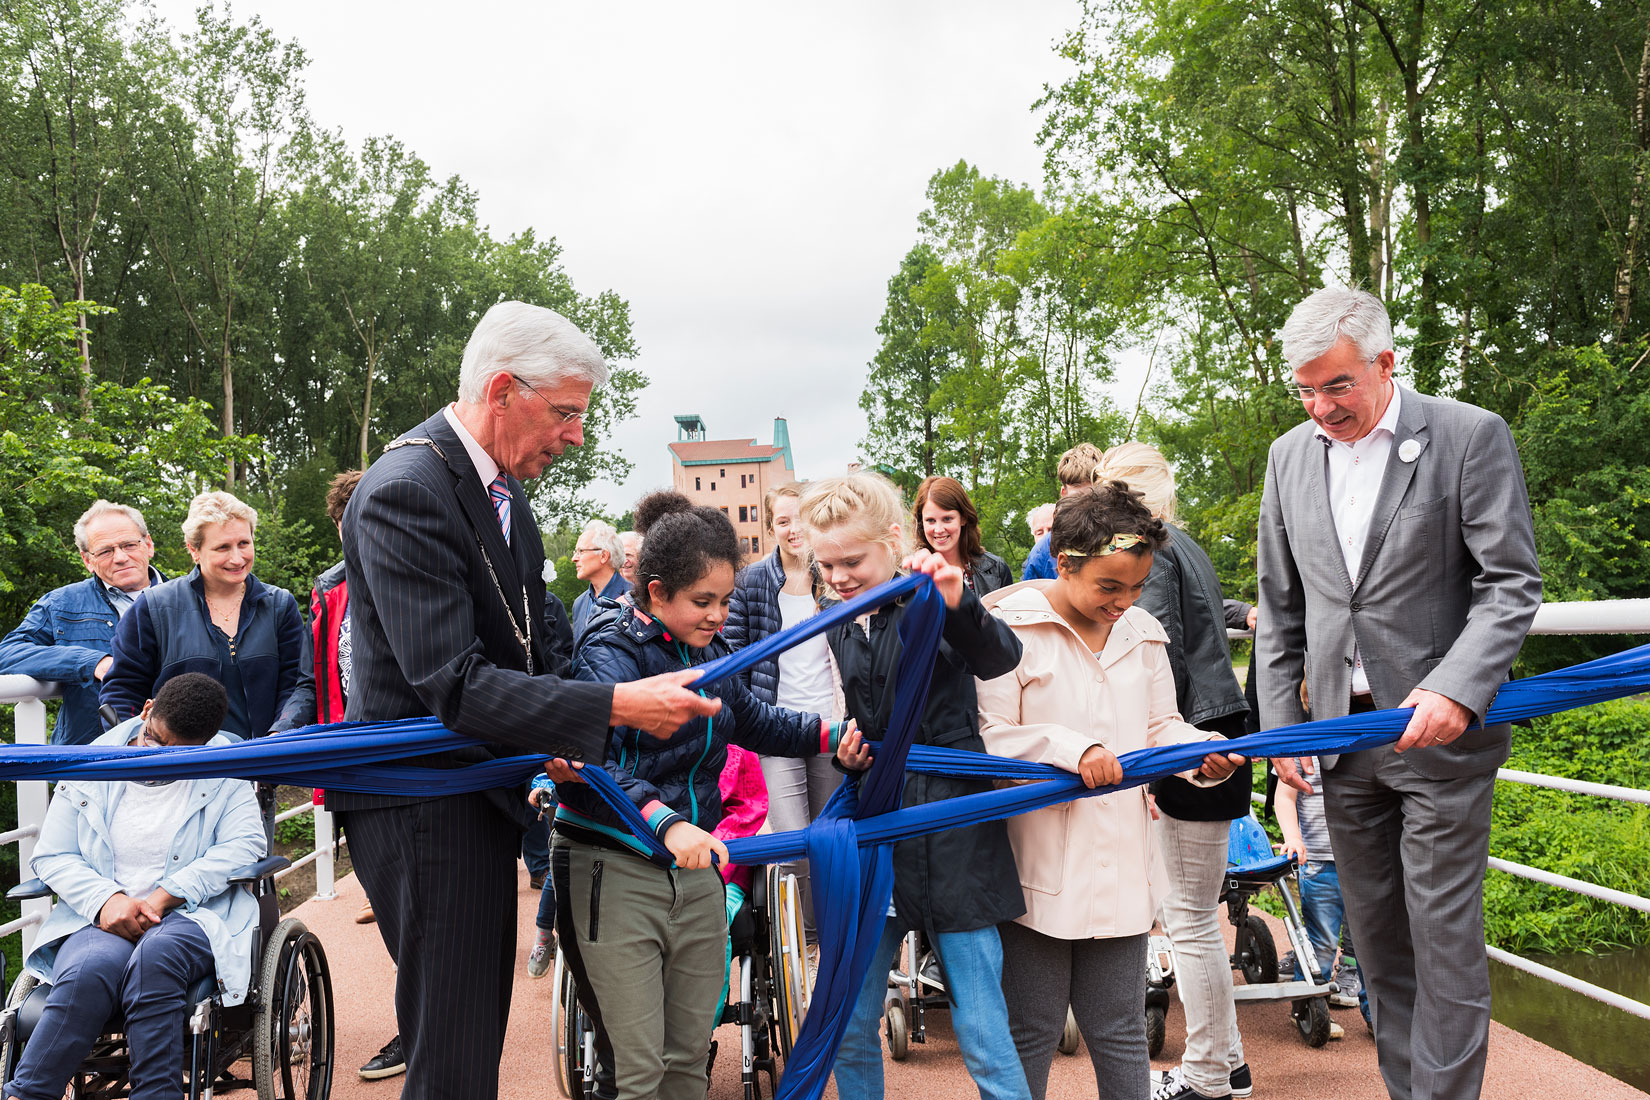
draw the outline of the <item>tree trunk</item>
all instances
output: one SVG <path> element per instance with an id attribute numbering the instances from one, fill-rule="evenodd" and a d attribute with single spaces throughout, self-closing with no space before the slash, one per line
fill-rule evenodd
<path id="1" fill-rule="evenodd" d="M 1412 375 L 1417 389 L 1426 394 L 1436 394 L 1442 383 L 1444 328 L 1439 309 L 1439 285 L 1436 267 L 1431 252 L 1431 188 L 1428 174 L 1431 158 L 1426 142 L 1425 107 L 1415 70 L 1412 66 L 1405 78 L 1406 110 L 1406 145 L 1412 168 L 1409 184 L 1412 200 L 1416 248 L 1419 253 L 1420 280 L 1415 343 L 1412 355 Z"/>
<path id="2" fill-rule="evenodd" d="M 234 436 L 234 388 L 230 333 L 231 318 L 230 309 L 226 308 L 221 343 L 221 364 L 223 399 L 221 414 L 222 435 L 227 439 Z M 234 457 L 232 453 L 225 456 L 226 466 L 225 491 L 233 492 L 236 482 L 236 473 Z"/>
<path id="3" fill-rule="evenodd" d="M 1647 162 L 1650 157 L 1650 116 L 1647 112 L 1647 102 L 1650 98 L 1650 32 L 1648 32 L 1638 77 L 1634 116 L 1636 145 L 1634 180 L 1630 198 L 1629 215 L 1623 252 L 1615 277 L 1612 336 L 1619 341 L 1625 334 L 1631 320 L 1633 280 L 1642 225 Z"/>
<path id="4" fill-rule="evenodd" d="M 364 391 L 359 440 L 360 458 L 359 469 L 364 470 L 370 465 L 369 448 L 370 414 L 374 374 L 374 362 L 369 354 L 367 377 Z"/>

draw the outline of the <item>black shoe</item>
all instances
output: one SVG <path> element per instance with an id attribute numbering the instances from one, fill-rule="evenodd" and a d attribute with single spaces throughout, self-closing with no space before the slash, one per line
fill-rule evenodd
<path id="1" fill-rule="evenodd" d="M 1167 1072 L 1151 1094 L 1152 1100 L 1228 1100 L 1229 1093 L 1211 1097 L 1198 1091 L 1185 1081 L 1178 1066 Z"/>
<path id="2" fill-rule="evenodd" d="M 1249 1066 L 1245 1063 L 1232 1071 L 1229 1076 L 1231 1095 L 1242 1100 L 1251 1096 L 1253 1091 L 1252 1080 Z"/>
<path id="3" fill-rule="evenodd" d="M 399 1034 L 390 1040 L 373 1058 L 359 1068 L 358 1073 L 361 1078 L 369 1080 L 382 1079 L 401 1074 L 407 1070 Z"/>

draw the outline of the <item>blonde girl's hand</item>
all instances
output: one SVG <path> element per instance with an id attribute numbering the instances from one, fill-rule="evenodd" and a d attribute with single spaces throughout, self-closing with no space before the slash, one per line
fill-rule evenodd
<path id="1" fill-rule="evenodd" d="M 1298 864 L 1306 864 L 1308 856 L 1307 849 L 1302 841 L 1286 841 L 1280 846 L 1279 854 L 1293 856 Z"/>
<path id="2" fill-rule="evenodd" d="M 1229 777 L 1240 767 L 1245 766 L 1248 762 L 1247 758 L 1239 754 L 1231 753 L 1211 753 L 1204 758 L 1198 773 L 1213 780 L 1223 780 Z"/>
<path id="3" fill-rule="evenodd" d="M 1121 783 L 1123 776 L 1123 770 L 1116 756 L 1101 745 L 1094 745 L 1085 751 L 1079 762 L 1078 773 L 1089 789 Z"/>
<path id="4" fill-rule="evenodd" d="M 928 550 L 919 550 L 904 563 L 907 570 L 914 573 L 923 573 L 931 577 L 939 591 L 948 609 L 954 609 L 959 606 L 965 580 L 963 570 L 948 563 L 941 555 Z"/>
<path id="5" fill-rule="evenodd" d="M 843 767 L 851 771 L 865 771 L 870 767 L 873 759 L 872 754 L 861 733 L 851 721 L 849 727 L 839 742 L 836 752 L 836 757 Z"/>
<path id="6" fill-rule="evenodd" d="M 667 830 L 663 840 L 680 868 L 692 870 L 711 868 L 713 854 L 725 866 L 729 861 L 729 854 L 724 843 L 696 825 L 684 820 L 675 823 Z"/>

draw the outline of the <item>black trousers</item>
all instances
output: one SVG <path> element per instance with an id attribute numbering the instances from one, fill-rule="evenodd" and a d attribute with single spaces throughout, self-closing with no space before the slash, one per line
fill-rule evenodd
<path id="1" fill-rule="evenodd" d="M 513 987 L 517 921 L 516 860 L 520 837 L 519 827 L 482 794 L 467 794 L 384 808 L 349 810 L 344 815 L 355 869 L 374 907 L 378 927 L 397 968 L 395 1008 L 408 1069 L 401 1095 L 404 1100 L 469 1100 L 495 1097 Z"/>

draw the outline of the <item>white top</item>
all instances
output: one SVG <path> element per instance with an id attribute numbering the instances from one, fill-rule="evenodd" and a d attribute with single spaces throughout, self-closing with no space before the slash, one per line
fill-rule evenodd
<path id="1" fill-rule="evenodd" d="M 456 404 L 450 404 L 443 409 L 443 414 L 463 445 L 479 476 L 484 490 L 489 488 L 500 472 L 500 467 L 483 449 L 463 425 L 454 411 Z"/>
<path id="2" fill-rule="evenodd" d="M 1391 400 L 1376 427 L 1360 440 L 1350 444 L 1335 440 L 1318 427 L 1314 433 L 1325 442 L 1327 489 L 1334 525 L 1348 575 L 1355 589 L 1373 511 L 1388 461 L 1398 419 L 1401 388 L 1393 382 Z M 1371 689 L 1361 659 L 1355 648 L 1351 690 L 1353 694 L 1368 694 Z"/>
<path id="3" fill-rule="evenodd" d="M 788 709 L 820 714 L 828 719 L 832 710 L 834 694 L 825 635 L 822 633 L 779 654 L 777 658 L 779 680 L 777 694 L 777 704 Z M 806 594 L 791 595 L 781 591 L 777 596 L 783 628 L 788 629 L 813 616 L 817 611 L 813 598 Z"/>
<path id="4" fill-rule="evenodd" d="M 113 878 L 129 897 L 142 898 L 148 895 L 166 875 L 172 843 L 193 808 L 189 798 L 194 784 L 188 781 L 175 781 L 157 786 L 148 786 L 140 782 L 129 782 L 116 803 L 109 823 L 114 857 Z"/>

